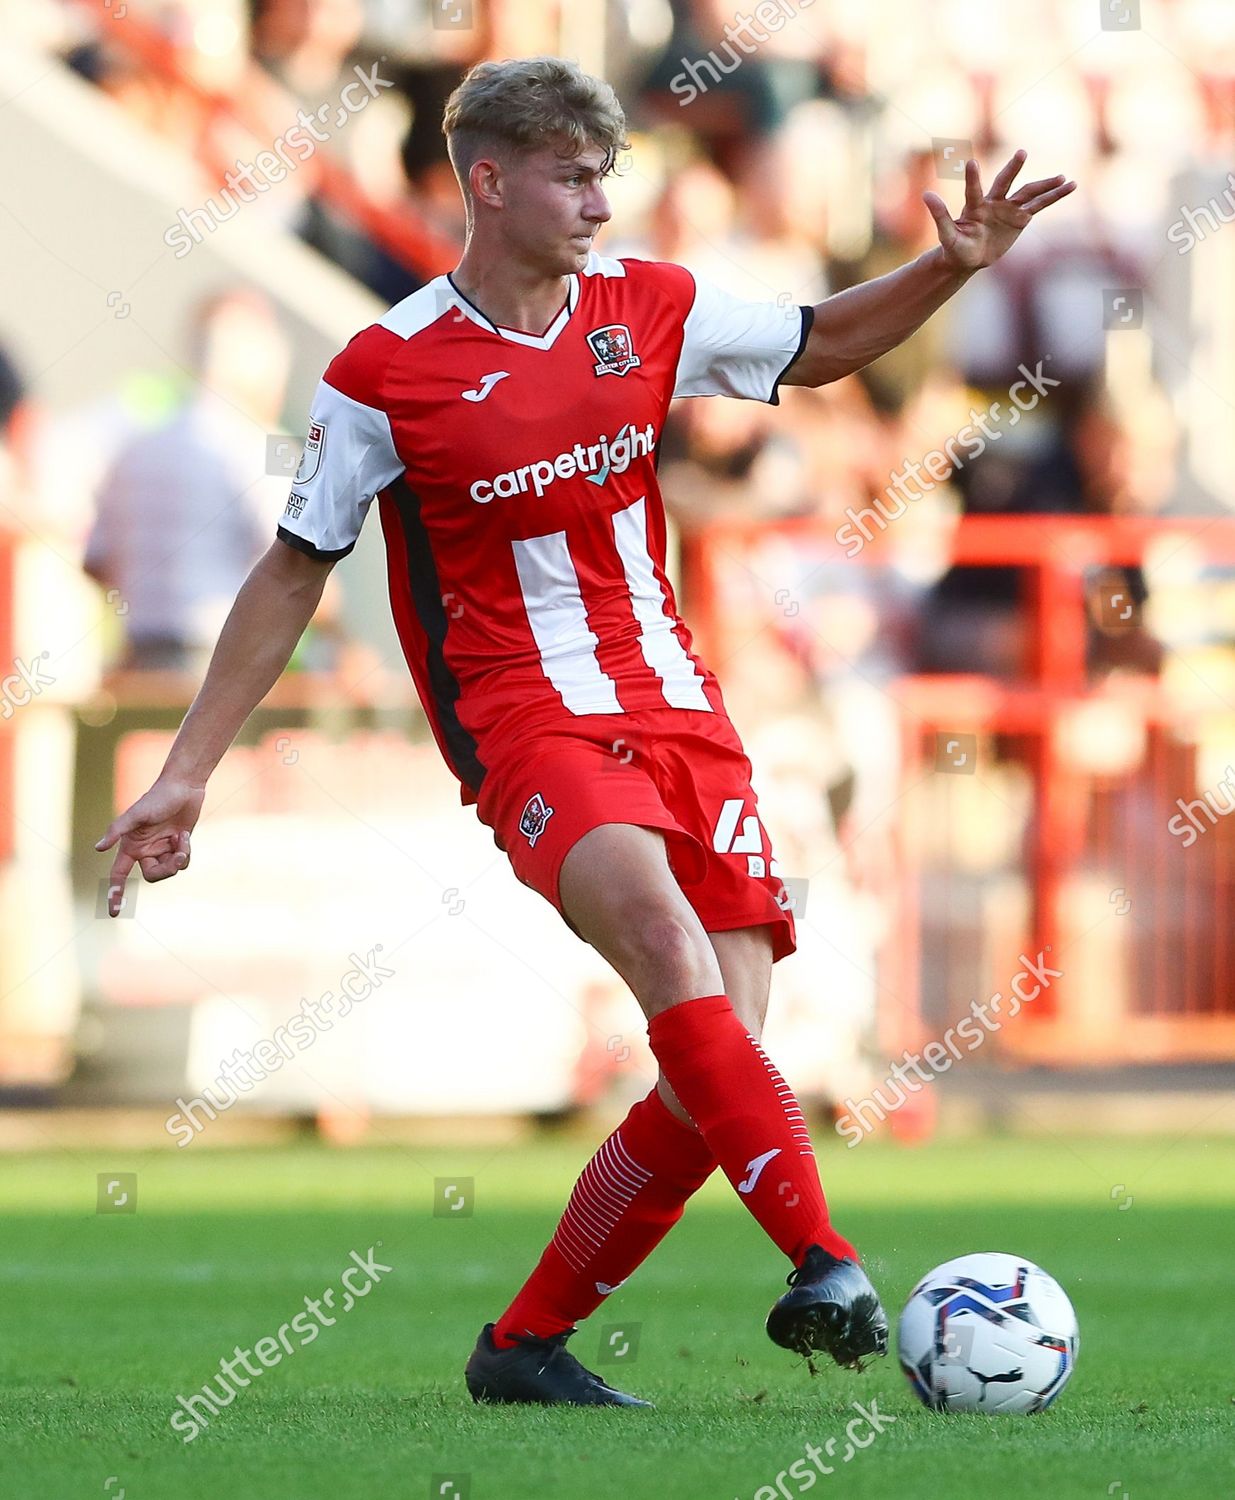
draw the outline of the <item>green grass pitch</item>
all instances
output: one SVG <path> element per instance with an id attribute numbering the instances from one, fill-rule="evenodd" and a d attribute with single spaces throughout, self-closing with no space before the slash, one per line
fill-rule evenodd
<path id="1" fill-rule="evenodd" d="M 0 1160 L 0 1494 L 39 1500 L 179 1500 L 463 1496 L 471 1500 L 749 1499 L 781 1494 L 931 1497 L 1225 1500 L 1235 1494 L 1235 1141 L 1179 1138 L 949 1141 L 908 1150 L 867 1142 L 850 1151 L 821 1129 L 816 1135 L 836 1223 L 860 1244 L 892 1318 L 919 1274 L 957 1253 L 998 1248 L 1038 1260 L 1065 1285 L 1079 1313 L 1082 1346 L 1075 1376 L 1055 1407 L 1034 1419 L 939 1416 L 918 1407 L 891 1356 L 858 1375 L 823 1366 L 817 1376 L 766 1339 L 761 1323 L 788 1267 L 716 1175 L 653 1257 L 572 1339 L 574 1353 L 658 1405 L 655 1411 L 475 1408 L 460 1371 L 482 1322 L 497 1315 L 539 1253 L 592 1142 L 576 1134 L 507 1147 L 239 1150 L 64 1151 Z M 372 1247 L 390 1272 L 333 1325 L 274 1361 L 189 1444 L 168 1423 L 176 1402 L 218 1374 L 219 1360 L 274 1334 Z M 897 1419 L 847 1463 L 811 1486 L 786 1472 L 808 1443 L 843 1437 L 857 1400 Z M 96 1213 L 97 1173 L 137 1170 L 136 1213 Z M 434 1217 L 434 1178 L 474 1178 L 473 1214 Z M 603 1345 L 624 1358 L 598 1366 Z"/>

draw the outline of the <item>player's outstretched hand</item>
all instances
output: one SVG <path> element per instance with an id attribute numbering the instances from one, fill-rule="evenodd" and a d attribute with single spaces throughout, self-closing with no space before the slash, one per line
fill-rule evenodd
<path id="1" fill-rule="evenodd" d="M 187 868 L 190 861 L 190 834 L 199 817 L 206 789 L 185 782 L 160 778 L 142 797 L 114 820 L 95 846 L 100 853 L 117 845 L 109 877 L 108 915 L 115 918 L 122 909 L 126 880 L 135 863 L 148 883 L 163 880 Z"/>
<path id="2" fill-rule="evenodd" d="M 1004 255 L 1036 213 L 1074 191 L 1077 182 L 1065 180 L 1063 174 L 1025 184 L 1009 198 L 1008 191 L 1026 158 L 1026 151 L 1018 149 L 992 182 L 989 192 L 983 196 L 977 163 L 970 158 L 965 165 L 966 192 L 964 209 L 959 219 L 953 220 L 939 194 L 925 191 L 922 199 L 935 221 L 940 243 L 948 260 L 961 269 L 974 270 L 990 265 Z"/>

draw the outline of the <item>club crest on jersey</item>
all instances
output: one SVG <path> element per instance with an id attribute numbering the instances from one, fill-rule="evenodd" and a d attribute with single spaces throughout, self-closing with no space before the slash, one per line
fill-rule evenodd
<path id="1" fill-rule="evenodd" d="M 310 422 L 302 456 L 294 478 L 294 484 L 305 484 L 314 477 L 319 468 L 325 441 L 325 423 Z"/>
<path id="2" fill-rule="evenodd" d="M 542 795 L 538 792 L 528 799 L 520 817 L 519 830 L 528 838 L 530 847 L 534 847 L 537 840 L 543 832 L 548 820 L 554 809 L 546 805 Z"/>
<path id="3" fill-rule="evenodd" d="M 641 366 L 641 358 L 633 351 L 633 340 L 629 329 L 626 325 L 614 324 L 597 329 L 587 335 L 587 341 L 598 361 L 595 367 L 595 373 L 598 377 L 610 373 L 623 377 L 630 369 Z"/>

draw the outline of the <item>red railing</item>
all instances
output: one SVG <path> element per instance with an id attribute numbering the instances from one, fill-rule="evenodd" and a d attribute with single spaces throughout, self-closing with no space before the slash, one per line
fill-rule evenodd
<path id="1" fill-rule="evenodd" d="M 1235 519 L 1119 517 L 964 517 L 950 540 L 951 563 L 1025 569 L 1026 657 L 1020 677 L 917 675 L 902 677 L 889 689 L 899 709 L 903 740 L 902 811 L 898 812 L 899 910 L 880 976 L 889 1001 L 880 1020 L 881 1041 L 903 1045 L 932 1029 L 923 989 L 1006 988 L 1020 953 L 1071 954 L 1073 972 L 1023 1011 L 1024 1024 L 1008 1029 L 1001 1045 L 1025 1058 L 1108 1060 L 1235 1057 L 1235 822 L 1201 816 L 1204 827 L 1187 846 L 1167 827 L 1180 799 L 1200 798 L 1196 745 L 1226 707 L 1220 692 L 1185 698 L 1154 673 L 1092 674 L 1087 661 L 1095 614 L 1104 623 L 1094 592 L 1095 571 L 1143 564 L 1152 545 L 1159 561 L 1179 543 L 1202 553 L 1207 564 L 1235 565 Z M 947 941 L 930 957 L 923 915 L 923 880 L 947 875 L 925 869 L 915 810 L 948 816 L 931 798 L 939 735 L 972 734 L 987 748 L 999 736 L 998 756 L 985 749 L 984 762 L 1020 763 L 1030 773 L 1031 797 L 1022 850 L 1026 916 L 1015 932 L 984 936 L 983 976 L 970 969 L 953 984 L 929 969 L 948 968 Z M 889 566 L 896 523 L 850 561 L 822 524 L 808 518 L 776 523 L 724 523 L 690 540 L 685 551 L 702 653 L 721 662 L 732 648 L 720 584 L 726 562 L 775 536 L 848 566 Z M 1077 753 L 1089 726 L 1102 721 L 1135 748 L 1110 768 Z M 1095 903 L 1109 879 L 1110 916 L 1126 918 L 1115 939 L 1078 930 L 1083 899 Z M 1108 584 L 1105 625 L 1117 631 L 1124 613 L 1137 624 L 1132 599 Z M 1107 952 L 1118 972 L 1102 975 L 1098 952 Z"/>

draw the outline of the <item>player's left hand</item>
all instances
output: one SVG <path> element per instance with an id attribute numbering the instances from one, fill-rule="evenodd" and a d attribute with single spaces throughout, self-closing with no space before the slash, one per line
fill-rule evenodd
<path id="1" fill-rule="evenodd" d="M 976 161 L 967 159 L 965 169 L 966 192 L 964 209 L 959 219 L 953 220 L 939 194 L 925 191 L 922 199 L 935 221 L 945 259 L 960 270 L 974 270 L 990 265 L 1004 255 L 1036 213 L 1074 191 L 1077 183 L 1065 180 L 1062 174 L 1028 183 L 1009 198 L 1008 192 L 1028 153 L 1019 148 L 992 181 L 989 193 L 983 194 Z"/>

